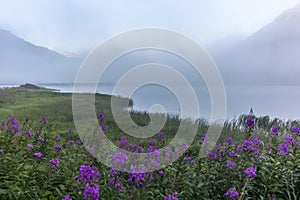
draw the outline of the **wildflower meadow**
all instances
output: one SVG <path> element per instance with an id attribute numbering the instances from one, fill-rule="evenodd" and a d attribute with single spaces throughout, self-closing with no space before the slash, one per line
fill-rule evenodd
<path id="1" fill-rule="evenodd" d="M 211 139 L 206 133 L 209 123 L 204 120 L 200 121 L 198 132 L 191 146 L 187 147 L 184 143 L 174 147 L 169 155 L 160 155 L 158 150 L 166 145 L 172 139 L 174 130 L 179 119 L 175 116 L 168 118 L 168 126 L 152 137 L 144 139 L 135 139 L 125 134 L 114 125 L 109 114 L 100 110 L 96 116 L 103 132 L 120 148 L 127 152 L 151 154 L 156 155 L 155 159 L 143 164 L 137 165 L 131 163 L 129 171 L 118 170 L 129 163 L 129 158 L 123 152 L 118 152 L 107 158 L 112 162 L 111 166 L 106 166 L 95 158 L 92 150 L 85 147 L 84 143 L 71 123 L 58 126 L 54 114 L 43 115 L 38 118 L 31 116 L 25 117 L 27 113 L 22 111 L 22 116 L 17 112 L 18 118 L 11 113 L 5 115 L 12 115 L 4 120 L 1 116 L 0 139 L 0 199 L 61 199 L 65 200 L 76 199 L 157 199 L 166 200 L 189 199 L 266 199 L 271 200 L 288 199 L 295 200 L 300 198 L 300 131 L 298 121 L 286 121 L 251 115 L 242 115 L 236 120 L 226 121 L 221 136 L 216 144 L 211 144 Z M 167 166 L 158 166 L 160 157 L 167 159 L 176 158 L 175 162 Z M 199 156 L 199 151 L 202 145 L 210 146 L 210 151 L 204 156 Z M 138 116 L 139 122 L 147 121 L 147 113 L 131 113 Z M 155 165 L 158 169 L 154 171 L 146 170 L 149 165 Z M 185 149 L 183 156 L 178 156 L 179 149 Z M 23 95 L 30 95 L 26 91 Z M 6 102 L 7 106 L 12 102 Z M 5 95 L 10 96 L 11 92 Z M 40 95 L 36 93 L 31 95 Z"/>

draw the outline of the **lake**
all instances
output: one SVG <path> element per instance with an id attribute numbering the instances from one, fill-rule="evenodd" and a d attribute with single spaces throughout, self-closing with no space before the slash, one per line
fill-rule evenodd
<path id="1" fill-rule="evenodd" d="M 300 86 L 225 86 L 227 102 L 227 111 L 226 118 L 229 119 L 235 118 L 242 114 L 247 114 L 252 107 L 255 114 L 259 116 L 262 115 L 268 115 L 273 118 L 276 117 L 284 119 L 300 119 Z M 143 111 L 147 111 L 153 104 L 159 104 L 163 106 L 168 113 L 175 114 L 180 114 L 180 107 L 175 95 L 167 89 L 161 86 L 151 84 L 143 86 L 135 91 L 131 97 L 134 101 L 133 108 L 134 110 Z M 210 97 L 207 88 L 202 86 L 193 86 L 199 102 L 199 107 L 201 116 L 209 120 L 211 113 L 211 106 Z M 59 83 L 55 84 L 37 84 L 40 86 L 56 89 L 61 90 L 59 91 L 69 93 L 73 92 L 73 84 L 64 84 Z M 103 84 L 98 87 L 98 93 L 107 94 L 111 94 L 113 90 L 114 85 L 107 84 Z M 0 87 L 7 87 L 18 86 L 16 85 L 8 84 L 6 85 L 2 84 Z M 183 86 L 175 86 L 180 88 L 184 92 L 186 88 Z"/>

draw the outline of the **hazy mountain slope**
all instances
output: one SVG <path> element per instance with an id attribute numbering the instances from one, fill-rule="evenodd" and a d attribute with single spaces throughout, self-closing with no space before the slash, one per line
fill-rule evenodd
<path id="1" fill-rule="evenodd" d="M 216 62 L 222 72 L 225 82 L 232 84 L 300 84 L 299 74 L 300 76 L 300 5 L 299 5 L 284 12 L 271 23 L 265 26 L 245 40 L 234 47 L 214 56 Z"/>
<path id="2" fill-rule="evenodd" d="M 66 57 L 56 52 L 40 46 L 36 46 L 19 38 L 13 34 L 8 31 L 0 29 L 0 71 L 1 69 L 0 78 L 0 83 L 10 83 L 33 82 L 72 82 L 74 78 L 76 70 L 79 65 L 79 59 L 71 58 Z"/>

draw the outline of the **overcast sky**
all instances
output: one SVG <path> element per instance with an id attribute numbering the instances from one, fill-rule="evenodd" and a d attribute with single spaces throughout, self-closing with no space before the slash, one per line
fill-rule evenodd
<path id="1" fill-rule="evenodd" d="M 70 52 L 84 52 L 89 50 L 106 39 L 121 32 L 142 27 L 158 27 L 172 29 L 184 33 L 200 43 L 207 44 L 227 37 L 246 36 L 256 31 L 265 24 L 269 23 L 282 12 L 287 9 L 300 3 L 300 0 L 185 0 L 100 0 L 96 1 L 68 0 L 0 0 L 0 28 L 6 29 L 32 43 L 50 48 L 59 52 L 69 51 Z"/>

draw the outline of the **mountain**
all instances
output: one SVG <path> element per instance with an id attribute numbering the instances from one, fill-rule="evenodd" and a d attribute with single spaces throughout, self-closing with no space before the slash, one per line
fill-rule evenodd
<path id="1" fill-rule="evenodd" d="M 214 59 L 220 69 L 225 81 L 230 84 L 272 84 L 282 85 L 295 84 L 300 84 L 299 74 L 300 76 L 300 4 L 290 9 L 289 9 L 284 12 L 269 24 L 263 27 L 245 40 L 239 43 L 233 47 L 213 56 Z"/>
<path id="2" fill-rule="evenodd" d="M 45 82 L 43 83 L 66 82 L 73 82 L 78 68 L 80 64 L 80 58 L 67 57 L 56 52 L 48 49 L 44 47 L 38 46 L 23 40 L 10 32 L 2 29 L 0 29 L 0 71 L 1 69 L 0 78 L 0 83 L 15 83 L 34 82 L 38 83 Z"/>

